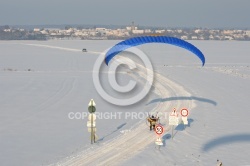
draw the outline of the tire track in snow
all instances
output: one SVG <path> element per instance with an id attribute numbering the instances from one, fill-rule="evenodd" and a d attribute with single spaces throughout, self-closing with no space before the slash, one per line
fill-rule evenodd
<path id="1" fill-rule="evenodd" d="M 149 131 L 148 127 L 145 125 L 144 121 L 139 122 L 131 131 L 120 135 L 112 140 L 109 141 L 102 144 L 98 147 L 90 148 L 84 151 L 79 153 L 78 155 L 67 158 L 63 161 L 55 164 L 55 165 L 66 166 L 97 165 L 118 165 L 129 158 L 137 154 L 145 148 L 150 144 L 153 143 L 156 138 L 155 134 Z M 158 91 L 160 97 L 164 98 L 176 96 L 190 96 L 192 95 L 188 92 L 181 86 L 161 75 L 155 72 L 155 79 L 154 86 Z M 185 101 L 175 100 L 177 101 L 165 102 L 160 102 L 160 104 L 156 106 L 155 112 L 162 113 L 171 112 L 173 106 L 178 110 L 184 107 L 190 109 L 194 106 L 193 101 L 189 100 Z M 139 75 L 144 78 L 146 77 L 145 72 L 146 68 L 142 71 L 139 71 Z M 165 134 L 170 131 L 171 127 L 169 126 L 165 126 Z M 168 122 L 168 120 L 165 121 Z"/>
<path id="2" fill-rule="evenodd" d="M 80 49 L 67 48 L 63 47 L 55 46 L 48 45 L 36 44 L 28 44 L 22 43 L 22 45 L 34 46 L 39 47 L 49 48 L 62 50 L 66 51 L 77 52 L 82 52 L 82 50 Z M 86 53 L 98 54 L 99 56 L 101 53 L 102 52 L 91 51 L 87 51 Z"/>
<path id="3" fill-rule="evenodd" d="M 50 96 L 45 100 L 40 103 L 37 107 L 31 109 L 34 110 L 32 113 L 30 113 L 22 119 L 15 120 L 13 123 L 13 120 L 11 124 L 10 122 L 9 125 L 16 126 L 21 124 L 35 116 L 37 116 L 37 115 L 45 112 L 48 111 L 48 108 L 53 106 L 55 105 L 62 100 L 63 100 L 63 98 L 70 94 L 75 88 L 76 80 L 78 79 L 75 78 L 71 79 L 65 79 L 60 86 L 60 88 L 54 94 Z M 7 129 L 5 125 L 5 128 L 0 129 L 0 131 L 5 131 L 3 130 Z"/>
<path id="4" fill-rule="evenodd" d="M 215 72 L 225 74 L 227 75 L 236 77 L 244 79 L 250 79 L 250 75 L 249 73 L 250 69 L 248 65 L 244 66 L 228 66 L 224 65 L 226 66 L 222 66 L 208 67 L 204 67 L 204 69 Z M 248 71 L 248 73 L 242 73 L 241 69 L 244 69 L 244 71 Z"/>
<path id="5" fill-rule="evenodd" d="M 46 111 L 47 108 L 57 104 L 59 102 L 65 97 L 69 94 L 71 93 L 75 86 L 76 80 L 76 78 L 72 78 L 74 79 L 65 79 L 62 84 L 59 90 L 51 96 L 48 98 L 36 108 L 34 109 L 38 111 L 36 112 L 39 113 Z"/>

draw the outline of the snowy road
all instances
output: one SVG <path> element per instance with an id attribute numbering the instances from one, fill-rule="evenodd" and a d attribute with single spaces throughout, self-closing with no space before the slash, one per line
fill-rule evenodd
<path id="1" fill-rule="evenodd" d="M 56 164 L 57 165 L 67 166 L 92 165 L 120 165 L 122 162 L 139 153 L 146 147 L 150 144 L 154 144 L 156 137 L 154 133 L 150 132 L 148 128 L 145 124 L 145 121 L 141 121 L 141 122 L 135 125 L 133 129 L 124 133 L 113 139 L 108 142 L 103 143 L 80 153 L 75 156 L 68 157 L 66 160 Z M 173 97 L 184 96 L 188 97 L 192 95 L 182 87 L 174 82 L 159 74 L 155 73 L 154 91 L 159 97 L 164 98 Z M 188 100 L 184 101 L 177 100 L 170 102 L 161 102 L 151 111 L 160 113 L 169 112 L 174 106 L 178 110 L 184 107 L 190 109 L 196 106 L 195 105 L 192 100 Z M 145 72 L 145 68 L 141 66 L 138 74 L 143 78 L 146 78 Z M 167 125 L 164 125 L 165 133 L 169 132 L 171 128 Z M 164 124 L 168 124 L 167 119 L 163 119 L 161 122 Z"/>

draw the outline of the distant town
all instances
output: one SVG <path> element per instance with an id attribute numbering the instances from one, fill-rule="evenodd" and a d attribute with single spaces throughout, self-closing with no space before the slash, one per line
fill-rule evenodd
<path id="1" fill-rule="evenodd" d="M 136 36 L 151 35 L 155 36 L 162 35 L 170 36 L 179 38 L 185 40 L 233 40 L 250 41 L 250 29 L 218 29 L 196 28 L 151 28 L 135 26 L 133 22 L 131 25 L 120 28 L 94 27 L 88 28 L 80 27 L 66 26 L 63 28 L 41 28 L 37 27 L 32 29 L 28 29 L 8 26 L 9 25 L 0 26 L 0 40 L 72 40 L 76 39 L 81 40 L 106 40 L 125 39 Z"/>

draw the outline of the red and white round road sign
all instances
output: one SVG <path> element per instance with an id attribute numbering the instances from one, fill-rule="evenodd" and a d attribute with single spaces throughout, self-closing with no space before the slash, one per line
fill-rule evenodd
<path id="1" fill-rule="evenodd" d="M 159 135 L 161 135 L 164 131 L 163 126 L 159 125 L 156 125 L 155 128 L 155 133 Z"/>
<path id="2" fill-rule="evenodd" d="M 187 117 L 189 112 L 188 113 L 188 109 L 185 108 L 180 111 L 182 117 Z"/>

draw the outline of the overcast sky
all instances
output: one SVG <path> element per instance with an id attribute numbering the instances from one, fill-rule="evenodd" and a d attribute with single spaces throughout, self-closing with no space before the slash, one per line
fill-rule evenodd
<path id="1" fill-rule="evenodd" d="M 55 24 L 86 24 L 125 25 L 129 24 L 133 21 L 138 25 L 160 26 L 171 27 L 188 27 L 221 28 L 225 27 L 230 28 L 238 28 L 236 27 L 250 28 L 250 0 L 38 0 L 0 0 L 0 25 L 32 25 Z"/>

